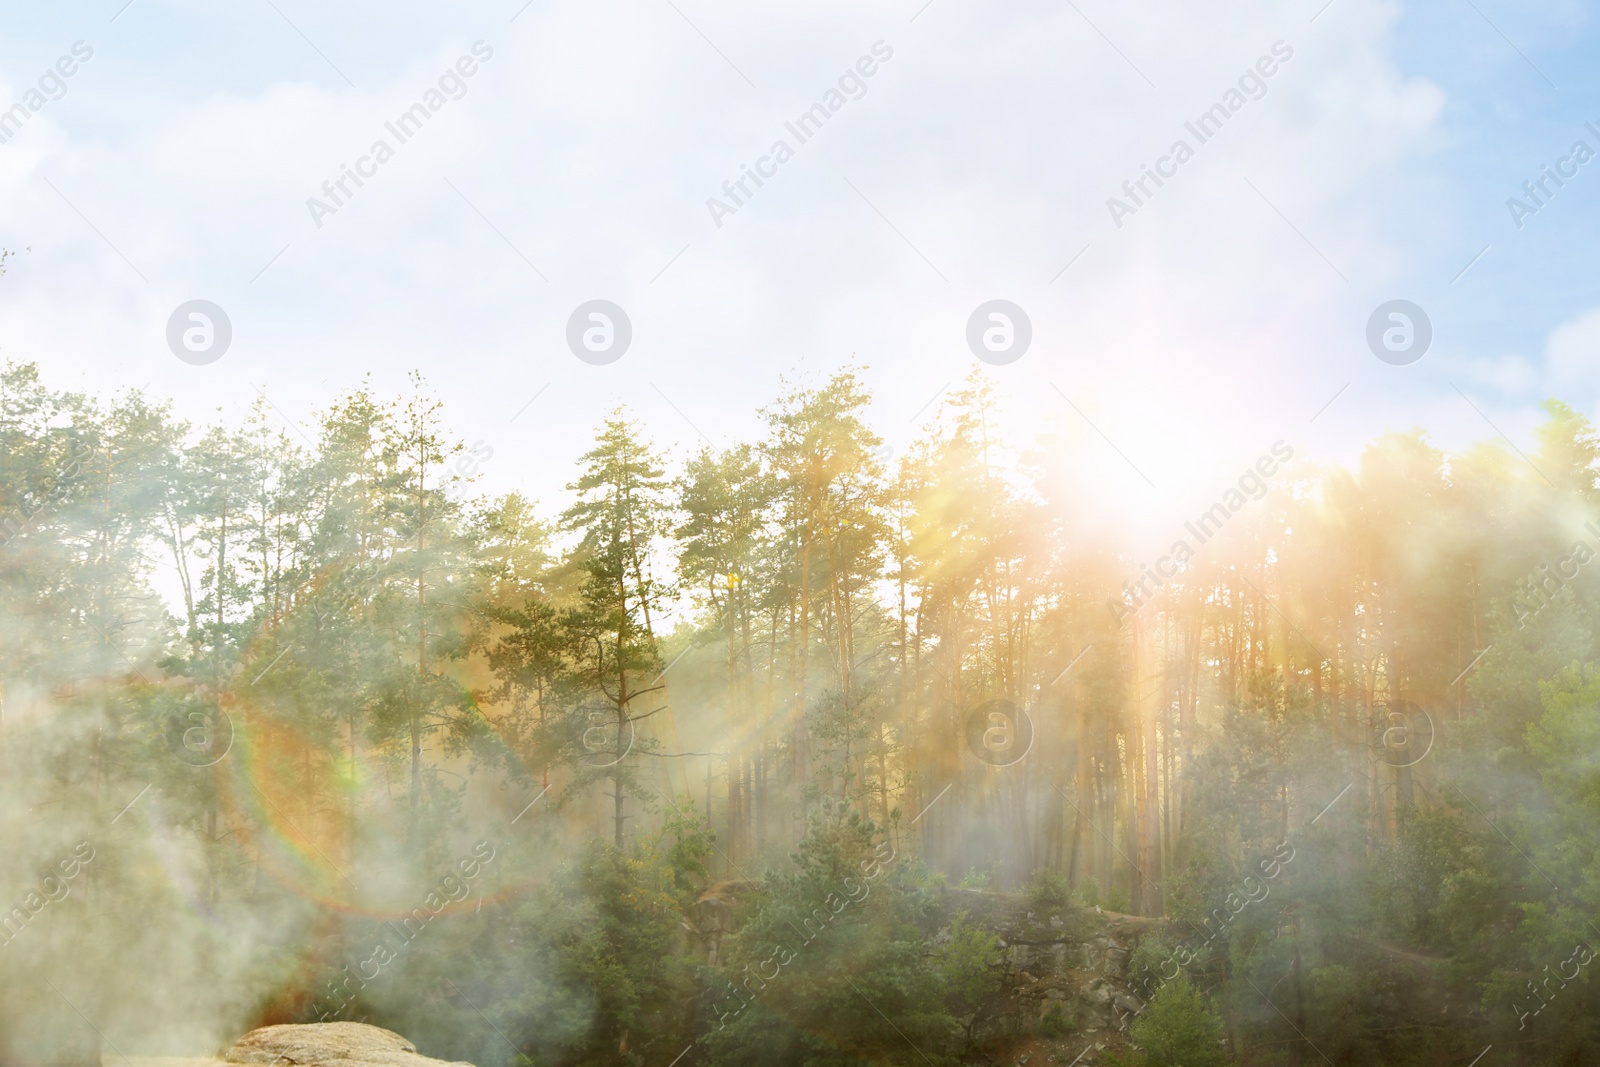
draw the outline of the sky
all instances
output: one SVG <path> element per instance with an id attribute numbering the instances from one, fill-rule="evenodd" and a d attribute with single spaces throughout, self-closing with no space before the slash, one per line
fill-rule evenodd
<path id="1" fill-rule="evenodd" d="M 1115 511 L 1158 530 L 1217 495 L 1279 439 L 1305 458 L 1349 461 L 1379 433 L 1420 427 L 1447 449 L 1491 437 L 1530 449 L 1542 398 L 1558 395 L 1592 416 L 1600 399 L 1600 297 L 1596 291 L 1600 160 L 1577 162 L 1575 141 L 1600 153 L 1600 41 L 1590 7 L 1576 2 L 1307 0 L 1131 7 L 1098 0 L 977 4 L 964 0 L 739 5 L 711 0 L 533 0 L 311 4 L 301 0 L 101 0 L 45 6 L 0 3 L 0 107 L 27 112 L 0 149 L 0 247 L 16 251 L 0 284 L 0 358 L 39 362 L 51 384 L 103 392 L 143 387 L 195 422 L 238 419 L 262 395 L 291 434 L 314 436 L 315 412 L 368 377 L 380 393 L 399 394 L 415 368 L 444 399 L 451 430 L 491 451 L 480 488 L 521 489 L 554 506 L 602 416 L 624 403 L 673 456 L 758 435 L 761 410 L 786 388 L 854 363 L 874 390 L 873 424 L 900 452 L 935 419 L 942 399 L 976 366 L 998 389 L 1011 437 L 1065 451 Z M 1421 307 L 1433 336 L 1422 358 L 1395 366 L 1368 346 L 1368 320 L 1394 299 Z M 227 350 L 203 366 L 179 358 L 168 344 L 168 320 L 194 299 L 220 306 L 232 330 Z M 609 363 L 581 359 L 568 344 L 569 319 L 595 299 L 620 306 L 632 327 L 629 347 Z M 1020 307 L 1032 331 L 1028 348 L 1004 364 L 981 361 L 967 341 L 973 313 L 994 299 Z M 1577 171 L 1532 203 L 1522 189 L 1548 166 Z M 1219 103 L 1227 120 L 1202 142 L 1188 127 Z M 788 126 L 819 103 L 828 119 L 803 140 Z M 389 127 L 417 103 L 428 117 L 402 141 Z M 329 194 L 348 166 L 369 176 Z M 733 190 L 747 165 L 769 176 Z"/>

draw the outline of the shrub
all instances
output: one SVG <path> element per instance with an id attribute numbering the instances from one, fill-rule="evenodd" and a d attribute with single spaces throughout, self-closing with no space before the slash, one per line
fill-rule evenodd
<path id="1" fill-rule="evenodd" d="M 1209 1009 L 1201 993 L 1184 978 L 1179 978 L 1163 986 L 1151 1000 L 1146 1010 L 1130 1028 L 1132 1038 L 1144 1048 L 1147 1067 L 1220 1067 L 1228 1061 L 1217 1045 L 1223 1030 L 1221 1019 Z"/>

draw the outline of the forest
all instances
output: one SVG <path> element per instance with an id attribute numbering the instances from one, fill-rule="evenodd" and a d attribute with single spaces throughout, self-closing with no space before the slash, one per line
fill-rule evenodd
<path id="1" fill-rule="evenodd" d="M 1553 399 L 1526 454 L 1498 437 L 1449 455 L 1416 430 L 1374 439 L 1349 466 L 1315 464 L 1290 442 L 1264 442 L 1154 556 L 1135 553 L 1076 475 L 1092 457 L 1051 438 L 1016 440 L 982 369 L 949 393 L 917 443 L 896 455 L 874 429 L 861 367 L 784 381 L 753 440 L 671 457 L 624 408 L 602 416 L 560 502 L 477 489 L 492 448 L 453 437 L 445 408 L 419 376 L 401 397 L 353 387 L 299 432 L 263 402 L 238 424 L 193 425 L 138 390 L 100 397 L 57 387 L 37 364 L 0 367 L 0 1059 L 19 1066 L 210 1053 L 255 1025 L 361 1019 L 404 1033 L 427 1055 L 489 1067 L 1023 1063 L 1047 1039 L 1052 1061 L 1130 1066 L 1600 1064 L 1591 943 L 1600 933 L 1600 581 L 1600 440 L 1584 416 Z M 1097 1023 L 1075 1008 L 1079 989 L 1024 1004 L 1039 951 L 1077 950 L 1094 922 L 1140 934 L 1094 994 L 1112 1005 Z"/>

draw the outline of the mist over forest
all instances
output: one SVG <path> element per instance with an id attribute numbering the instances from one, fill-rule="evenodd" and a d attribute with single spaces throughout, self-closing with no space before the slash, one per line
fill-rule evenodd
<path id="1" fill-rule="evenodd" d="M 493 450 L 464 439 L 420 375 L 402 397 L 353 387 L 299 428 L 262 402 L 240 423 L 190 424 L 155 395 L 64 391 L 45 367 L 9 362 L 0 383 L 0 1065 L 78 1067 L 142 1057 L 212 1055 L 252 1027 L 361 1020 L 405 1034 L 426 1055 L 487 1067 L 1075 1063 L 1136 1067 L 1597 1064 L 1594 912 L 1600 901 L 1600 440 L 1586 418 L 1554 399 L 1528 453 L 1498 438 L 1446 455 L 1418 431 L 1373 439 L 1350 468 L 1314 465 L 1287 442 L 1265 443 L 1156 554 L 1134 551 L 1078 477 L 1095 456 L 1012 435 L 981 368 L 947 394 L 923 439 L 896 455 L 875 431 L 857 369 L 790 381 L 763 411 L 759 438 L 669 457 L 623 408 L 602 419 L 560 502 L 483 494 L 474 483 Z"/>

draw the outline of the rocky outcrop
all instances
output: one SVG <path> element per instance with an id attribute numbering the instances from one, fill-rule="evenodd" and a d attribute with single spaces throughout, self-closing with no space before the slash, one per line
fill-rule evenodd
<path id="1" fill-rule="evenodd" d="M 1136 984 L 1130 980 L 1130 963 L 1141 939 L 1165 925 L 1165 920 L 1109 912 L 1062 902 L 1050 906 L 1026 895 L 965 888 L 946 888 L 939 911 L 945 928 L 933 937 L 936 943 L 951 938 L 950 923 L 959 915 L 969 925 L 993 934 L 1005 952 L 1006 974 L 1001 1002 L 986 1007 L 982 1029 L 999 1043 L 998 1049 L 1013 1062 L 1077 1060 L 1078 1067 L 1089 1067 L 1102 1061 L 1101 1052 L 1126 1050 L 1126 1025 L 1146 1007 Z M 714 967 L 719 963 L 722 939 L 735 931 L 760 886 L 753 882 L 731 881 L 711 885 L 687 910 L 683 923 L 688 951 Z"/>
<path id="2" fill-rule="evenodd" d="M 222 1053 L 227 1063 L 283 1067 L 473 1067 L 469 1064 L 452 1064 L 420 1055 L 411 1043 L 396 1033 L 372 1025 L 350 1022 L 331 1022 L 314 1024 L 269 1026 L 248 1033 Z"/>
<path id="3" fill-rule="evenodd" d="M 953 888 L 946 893 L 946 911 L 995 934 L 1006 951 L 1007 973 L 1003 1006 L 995 1013 L 1003 1051 L 1015 1063 L 1031 1057 L 1045 1062 L 1064 1054 L 1062 1063 L 1080 1056 L 1079 1067 L 1101 1062 L 1099 1054 L 1109 1049 L 1120 1052 L 1126 1048 L 1126 1027 L 1146 1006 L 1130 977 L 1130 961 L 1141 940 L 1164 926 L 1165 920 L 1109 912 L 1067 904 L 1049 908 L 1023 895 Z"/>
<path id="4" fill-rule="evenodd" d="M 730 880 L 716 883 L 707 888 L 688 908 L 682 926 L 689 938 L 685 947 L 688 953 L 703 959 L 709 966 L 716 966 L 720 960 L 722 939 L 736 929 L 739 906 L 746 898 L 760 891 L 757 882 L 745 880 Z"/>

